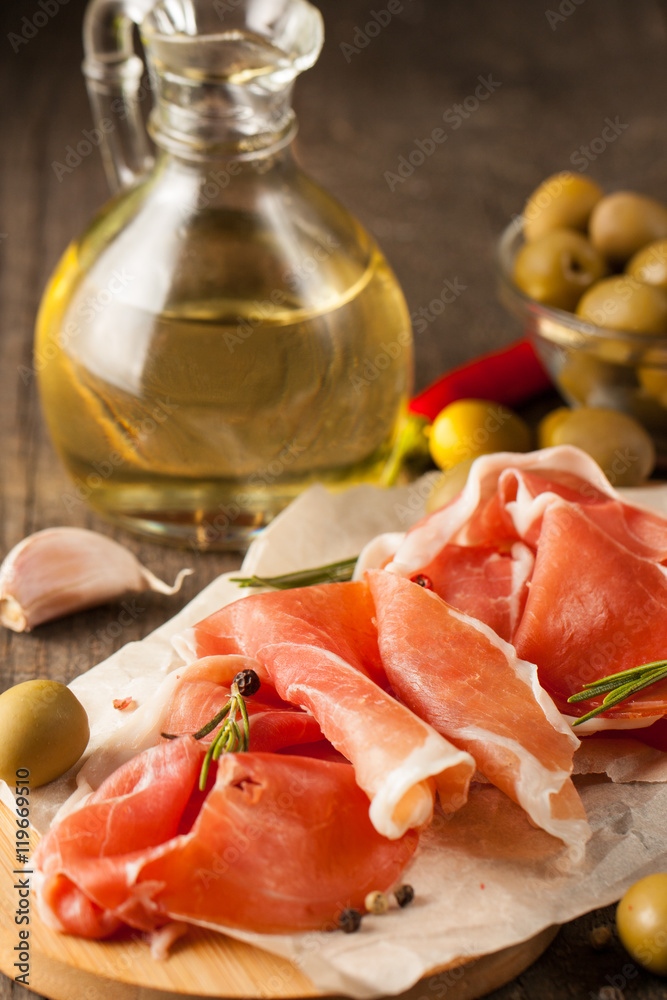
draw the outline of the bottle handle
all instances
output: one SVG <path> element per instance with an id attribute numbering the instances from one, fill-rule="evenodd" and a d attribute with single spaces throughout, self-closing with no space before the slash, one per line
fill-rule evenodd
<path id="1" fill-rule="evenodd" d="M 83 69 L 96 127 L 100 135 L 99 144 L 110 189 L 115 193 L 133 184 L 150 170 L 154 161 L 140 110 L 143 62 L 134 50 L 133 31 L 155 4 L 156 0 L 90 0 L 84 18 L 83 40 L 85 57 Z"/>

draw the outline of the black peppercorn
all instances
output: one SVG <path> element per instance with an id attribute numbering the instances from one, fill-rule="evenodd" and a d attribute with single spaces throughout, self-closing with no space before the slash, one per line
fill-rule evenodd
<path id="1" fill-rule="evenodd" d="M 260 678 L 254 670 L 250 669 L 245 669 L 235 675 L 233 682 L 237 687 L 240 695 L 244 697 L 252 696 L 257 693 L 261 685 Z"/>
<path id="2" fill-rule="evenodd" d="M 397 888 L 394 894 L 398 905 L 402 908 L 411 903 L 415 895 L 413 887 L 407 883 Z"/>
<path id="3" fill-rule="evenodd" d="M 339 919 L 339 928 L 346 933 L 353 933 L 359 930 L 362 918 L 360 911 L 352 908 L 343 909 Z"/>

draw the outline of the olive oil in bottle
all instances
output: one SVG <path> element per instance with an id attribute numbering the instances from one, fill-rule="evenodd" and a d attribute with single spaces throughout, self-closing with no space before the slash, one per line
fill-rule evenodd
<path id="1" fill-rule="evenodd" d="M 288 97 L 299 60 L 292 50 L 303 42 L 249 32 L 246 21 L 257 15 L 257 4 L 247 0 L 229 15 L 245 21 L 233 30 L 211 32 L 209 4 L 189 4 L 203 19 L 191 35 L 158 5 L 140 26 L 157 96 L 150 126 L 159 151 L 154 166 L 106 206 L 84 235 L 68 248 L 47 289 L 38 320 L 36 359 L 44 411 L 56 446 L 75 482 L 65 504 L 87 501 L 104 515 L 139 531 L 197 547 L 240 548 L 303 488 L 317 481 L 333 487 L 378 480 L 392 447 L 411 387 L 411 338 L 409 320 L 400 287 L 379 248 L 353 217 L 300 170 L 290 150 L 295 124 Z M 322 42 L 312 35 L 320 17 L 305 0 L 284 0 L 284 5 L 309 22 L 312 63 Z M 106 0 L 94 0 L 100 17 L 106 12 Z M 117 167 L 120 150 L 110 148 Z"/>

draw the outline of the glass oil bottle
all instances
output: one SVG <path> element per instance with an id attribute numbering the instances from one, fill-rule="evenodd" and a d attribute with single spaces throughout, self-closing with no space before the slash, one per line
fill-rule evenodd
<path id="1" fill-rule="evenodd" d="M 298 167 L 291 148 L 296 126 L 290 98 L 295 76 L 315 62 L 323 40 L 320 13 L 305 0 L 232 0 L 217 5 L 204 0 L 91 1 L 85 22 L 86 74 L 114 197 L 65 253 L 47 288 L 39 314 L 36 345 L 42 403 L 54 443 L 74 480 L 75 493 L 109 518 L 139 532 L 198 547 L 240 549 L 296 495 L 314 481 L 333 488 L 378 480 L 389 457 L 411 388 L 412 344 L 409 319 L 401 289 L 381 251 L 358 222 Z M 154 98 L 148 127 L 158 153 L 151 156 L 141 119 L 141 61 L 132 50 L 132 27 L 138 19 Z"/>

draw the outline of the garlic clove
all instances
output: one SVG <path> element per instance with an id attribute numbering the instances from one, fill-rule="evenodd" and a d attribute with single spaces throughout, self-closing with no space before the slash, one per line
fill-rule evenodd
<path id="1" fill-rule="evenodd" d="M 179 590 L 185 577 L 194 571 L 186 568 L 180 571 L 173 586 L 169 586 L 144 567 L 128 549 L 108 537 L 87 529 L 57 527 L 43 530 L 27 537 L 13 548 L 0 566 L 0 624 L 17 632 L 26 631 L 41 623 L 114 600 L 127 593 L 151 590 L 167 595 L 173 595 Z"/>

